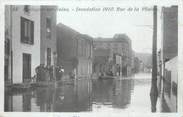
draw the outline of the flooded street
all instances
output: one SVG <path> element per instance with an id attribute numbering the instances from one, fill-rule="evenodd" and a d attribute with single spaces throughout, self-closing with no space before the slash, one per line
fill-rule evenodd
<path id="1" fill-rule="evenodd" d="M 116 112 L 120 111 L 129 112 L 150 112 L 151 107 L 149 95 L 151 78 L 150 76 L 152 76 L 149 74 L 137 74 L 131 78 L 118 80 L 113 81 L 113 83 L 109 81 L 103 81 L 96 83 L 99 86 L 93 87 L 94 91 L 93 90 L 94 95 L 93 104 L 92 111 L 101 111 L 99 112 L 107 111 L 105 112 L 111 111 Z M 93 86 L 95 86 L 95 83 L 93 83 Z"/>
<path id="2" fill-rule="evenodd" d="M 149 94 L 150 90 L 151 82 L 151 74 L 147 74 L 141 73 L 128 78 L 114 79 L 82 79 L 78 80 L 73 83 L 69 83 L 59 84 L 56 88 L 52 87 L 45 87 L 37 88 L 33 90 L 27 91 L 24 93 L 5 93 L 6 98 L 5 105 L 7 111 L 17 111 L 50 112 L 104 112 L 108 111 L 115 112 L 121 111 L 128 112 L 151 112 L 151 107 Z"/>
<path id="3" fill-rule="evenodd" d="M 179 24 L 179 6 L 177 3 L 168 5 L 147 4 L 137 5 L 119 3 L 110 5 L 107 3 L 95 3 L 86 2 L 78 3 L 72 5 L 68 5 L 63 3 L 43 5 L 29 4 L 23 4 L 19 5 L 13 4 L 4 4 L 4 28 L 3 37 L 4 59 L 2 71 L 3 71 L 2 92 L 4 91 L 2 109 L 6 112 L 71 112 L 106 113 L 124 113 L 128 114 L 145 113 L 178 112 L 183 109 L 179 108 L 181 101 L 179 97 L 180 90 L 179 83 L 180 69 L 178 40 Z"/>

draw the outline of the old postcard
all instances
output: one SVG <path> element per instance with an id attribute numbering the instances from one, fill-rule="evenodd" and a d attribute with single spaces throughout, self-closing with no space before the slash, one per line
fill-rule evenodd
<path id="1" fill-rule="evenodd" d="M 153 1 L 65 1 L 53 1 L 45 0 L 43 1 L 9 1 L 1 3 L 2 14 L 1 37 L 2 41 L 1 46 L 2 72 L 1 87 L 1 111 L 0 116 L 6 117 L 25 116 L 73 117 L 98 116 L 112 117 L 110 116 L 135 117 L 159 116 L 168 117 L 181 117 L 183 110 L 183 99 L 182 88 L 183 82 L 181 79 L 183 67 L 183 49 L 181 46 L 183 35 L 183 14 L 182 1 L 174 1 L 170 2 L 166 1 L 157 2 Z"/>

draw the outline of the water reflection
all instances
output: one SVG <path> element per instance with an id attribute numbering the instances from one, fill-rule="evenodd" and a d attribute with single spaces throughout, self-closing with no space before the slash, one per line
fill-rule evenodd
<path id="1" fill-rule="evenodd" d="M 54 96 L 54 92 L 53 88 L 41 88 L 37 89 L 37 90 L 33 92 L 32 96 L 32 100 L 33 99 L 35 100 L 34 104 L 35 102 L 37 107 L 38 106 L 40 111 L 45 112 L 43 111 L 48 112 L 52 110 L 51 106 L 52 108 L 53 104 L 53 100 L 54 100 L 53 94 Z"/>
<path id="2" fill-rule="evenodd" d="M 115 86 L 114 93 L 115 94 L 113 100 L 113 107 L 121 108 L 125 108 L 129 105 L 127 104 L 130 104 L 131 99 L 131 95 L 133 91 L 134 87 L 134 83 L 133 80 L 125 80 L 121 81 L 122 80 L 118 81 L 117 81 Z"/>
<path id="3" fill-rule="evenodd" d="M 34 90 L 27 91 L 24 93 L 12 94 L 14 93 L 6 93 L 5 96 L 6 97 L 5 104 L 6 111 L 23 111 L 28 112 L 26 111 L 54 112 L 76 112 L 89 111 L 102 110 L 102 107 L 113 109 L 122 110 L 126 110 L 133 111 L 133 106 L 135 110 L 138 106 L 142 108 L 142 112 L 145 107 L 150 113 L 150 108 L 151 108 L 149 96 L 150 80 L 148 79 L 120 79 L 112 79 L 102 80 L 94 79 L 96 80 L 86 79 L 77 80 L 72 83 L 68 84 L 67 83 L 58 85 L 57 87 L 49 87 L 37 88 Z M 140 97 L 144 95 L 144 98 Z"/>
<path id="4" fill-rule="evenodd" d="M 52 111 L 57 112 L 74 112 L 85 111 L 89 111 L 91 104 L 90 105 L 91 101 L 90 81 L 88 80 L 79 80 L 81 81 L 76 81 L 76 84 L 67 84 L 59 86 L 54 90 L 54 89 L 47 88 L 43 88 L 35 91 L 36 93 L 36 105 L 40 107 L 40 111 L 44 111 L 48 112 Z"/>
<path id="5" fill-rule="evenodd" d="M 133 91 L 134 83 L 133 85 L 133 80 L 115 80 L 109 79 L 111 80 L 95 80 L 92 82 L 93 90 L 93 103 L 97 105 L 112 105 L 113 108 L 126 108 L 126 106 L 130 103 L 131 97 L 131 92 Z"/>

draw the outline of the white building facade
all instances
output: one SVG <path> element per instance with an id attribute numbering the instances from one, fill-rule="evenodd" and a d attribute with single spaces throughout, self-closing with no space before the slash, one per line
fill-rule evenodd
<path id="1" fill-rule="evenodd" d="M 40 63 L 40 10 L 40 6 L 30 6 L 24 5 L 26 6 L 20 5 L 12 6 L 12 32 L 12 83 L 18 83 L 29 82 L 31 79 L 36 73 L 35 74 L 35 69 Z"/>

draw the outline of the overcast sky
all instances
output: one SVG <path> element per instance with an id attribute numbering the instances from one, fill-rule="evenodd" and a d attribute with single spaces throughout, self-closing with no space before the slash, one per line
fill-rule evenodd
<path id="1" fill-rule="evenodd" d="M 153 12 L 151 11 L 141 11 L 142 7 L 139 7 L 140 12 L 133 11 L 131 12 L 125 11 L 127 12 L 83 12 L 77 12 L 73 11 L 67 12 L 63 11 L 57 12 L 57 23 L 62 23 L 76 30 L 81 33 L 91 35 L 89 36 L 96 37 L 113 37 L 114 34 L 119 33 L 125 33 L 129 36 L 132 41 L 132 47 L 134 51 L 139 52 L 143 52 L 151 53 L 152 51 L 152 36 Z M 59 8 L 67 8 L 74 9 L 74 11 L 76 7 L 85 8 L 90 7 L 103 8 L 103 6 L 89 5 L 74 5 L 70 6 L 59 6 Z M 121 8 L 125 8 L 127 9 L 131 6 L 120 6 Z M 148 6 L 146 7 L 152 8 L 152 6 Z"/>

